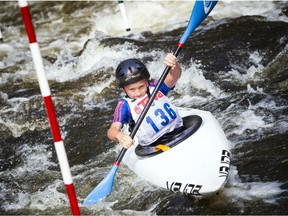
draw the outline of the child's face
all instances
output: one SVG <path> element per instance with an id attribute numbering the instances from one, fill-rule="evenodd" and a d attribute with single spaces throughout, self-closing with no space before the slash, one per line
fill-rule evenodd
<path id="1" fill-rule="evenodd" d="M 147 92 L 148 81 L 145 79 L 139 81 L 138 82 L 127 85 L 123 88 L 127 95 L 132 99 L 138 99 L 144 96 Z"/>

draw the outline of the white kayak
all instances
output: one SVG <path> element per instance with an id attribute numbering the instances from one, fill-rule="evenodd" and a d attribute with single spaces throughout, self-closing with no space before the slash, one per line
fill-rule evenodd
<path id="1" fill-rule="evenodd" d="M 149 147 L 142 147 L 137 144 L 137 138 L 135 138 L 135 145 L 128 149 L 122 161 L 134 172 L 141 177 L 155 185 L 169 190 L 175 192 L 180 192 L 185 194 L 200 195 L 209 195 L 217 192 L 222 189 L 227 181 L 230 163 L 230 158 L 229 143 L 225 135 L 223 130 L 216 119 L 210 112 L 186 108 L 178 108 L 179 112 L 183 119 L 186 129 L 178 133 L 167 143 L 159 143 Z"/>

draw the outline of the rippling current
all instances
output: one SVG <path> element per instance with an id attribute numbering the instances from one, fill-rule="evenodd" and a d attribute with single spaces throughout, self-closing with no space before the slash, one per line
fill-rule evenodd
<path id="1" fill-rule="evenodd" d="M 122 94 L 115 85 L 114 70 L 119 62 L 132 56 L 143 60 L 150 71 L 153 79 L 157 79 L 164 69 L 163 60 L 166 53 L 174 50 L 189 21 L 194 1 L 125 1 L 131 31 L 126 33 L 117 3 L 112 1 L 70 2 L 40 2 L 32 1 L 29 6 L 50 87 L 57 116 L 69 161 L 81 213 L 98 215 L 229 214 L 288 214 L 288 176 L 287 172 L 288 102 L 288 3 L 284 1 L 220 1 L 209 16 L 193 33 L 186 43 L 178 58 L 183 70 L 182 76 L 171 96 L 177 105 L 211 111 L 221 125 L 231 145 L 232 159 L 228 182 L 219 195 L 197 198 L 170 192 L 159 188 L 143 180 L 122 164 L 118 170 L 113 191 L 102 203 L 88 207 L 81 204 L 84 199 L 109 171 L 121 148 L 118 144 L 108 140 L 105 133 L 110 125 L 115 107 Z M 0 43 L 0 173 L 0 214 L 44 215 L 49 214 L 63 215 L 71 213 L 40 91 L 19 7 L 16 1 L 0 2 L 0 26 L 3 39 Z"/>

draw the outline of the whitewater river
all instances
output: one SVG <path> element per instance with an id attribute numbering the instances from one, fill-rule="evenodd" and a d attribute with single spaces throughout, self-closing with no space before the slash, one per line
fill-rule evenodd
<path id="1" fill-rule="evenodd" d="M 200 198 L 190 197 L 161 189 L 143 180 L 122 164 L 118 170 L 113 191 L 102 203 L 87 207 L 82 205 L 83 200 L 108 172 L 121 149 L 119 145 L 108 140 L 106 132 L 110 125 L 115 107 L 122 94 L 116 86 L 114 72 L 118 63 L 127 58 L 134 57 L 143 60 L 150 71 L 153 79 L 159 77 L 164 69 L 163 60 L 167 52 L 174 50 L 189 20 L 194 1 L 125 1 L 131 31 L 126 33 L 117 3 L 112 1 L 70 2 L 33 2 L 29 6 L 42 55 L 62 136 L 70 165 L 81 214 L 100 215 L 222 214 L 288 214 L 288 171 L 287 148 L 288 124 L 288 1 L 222 1 L 218 3 L 208 18 L 193 33 L 178 56 L 183 72 L 174 92 L 170 95 L 178 106 L 195 108 L 211 111 L 221 125 L 230 143 L 232 155 L 228 181 L 221 194 Z M 0 214 L 42 215 L 49 214 L 65 215 L 71 212 L 44 106 L 32 60 L 28 41 L 17 1 L 0 2 L 0 26 L 3 38 L 0 45 Z"/>

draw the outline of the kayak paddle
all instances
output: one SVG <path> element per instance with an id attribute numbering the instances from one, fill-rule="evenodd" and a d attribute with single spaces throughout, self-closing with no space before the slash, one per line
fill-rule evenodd
<path id="1" fill-rule="evenodd" d="M 191 34 L 202 22 L 208 15 L 216 5 L 218 1 L 196 0 L 189 22 L 187 27 L 180 40 L 176 49 L 173 54 L 177 57 L 181 49 L 184 45 L 186 41 Z M 112 190 L 116 173 L 121 162 L 127 150 L 127 149 L 123 148 L 114 163 L 110 171 L 107 175 L 85 199 L 83 203 L 85 205 L 89 205 L 97 203 L 106 197 Z M 166 66 L 152 94 L 139 117 L 139 118 L 134 127 L 130 135 L 133 139 L 136 134 L 150 107 L 153 102 L 156 95 L 164 81 L 169 72 L 170 67 Z"/>

